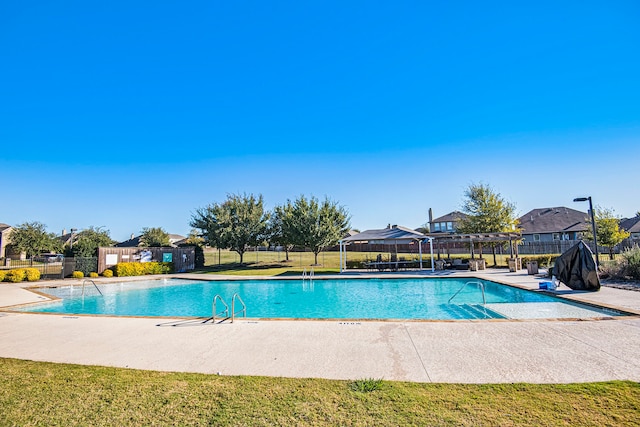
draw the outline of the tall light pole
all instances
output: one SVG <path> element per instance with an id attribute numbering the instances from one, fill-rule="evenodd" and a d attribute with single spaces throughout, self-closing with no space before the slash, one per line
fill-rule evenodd
<path id="1" fill-rule="evenodd" d="M 70 249 L 74 248 L 73 247 L 73 244 L 74 234 L 77 230 L 78 229 L 72 228 L 70 230 Z"/>
<path id="2" fill-rule="evenodd" d="M 592 230 L 594 242 L 595 249 L 596 265 L 596 271 L 599 267 L 599 259 L 597 239 L 596 230 L 596 225 L 594 217 L 594 213 L 592 204 L 592 200 L 591 196 L 587 197 L 581 197 L 572 199 L 575 202 L 580 202 L 589 201 L 589 208 L 592 226 Z"/>

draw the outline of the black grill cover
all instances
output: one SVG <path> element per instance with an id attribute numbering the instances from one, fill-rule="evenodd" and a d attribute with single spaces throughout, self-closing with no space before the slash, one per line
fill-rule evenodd
<path id="1" fill-rule="evenodd" d="M 600 289 L 600 283 L 592 253 L 589 247 L 581 241 L 569 249 L 556 259 L 553 269 L 554 276 L 573 290 L 583 290 L 596 291 Z"/>

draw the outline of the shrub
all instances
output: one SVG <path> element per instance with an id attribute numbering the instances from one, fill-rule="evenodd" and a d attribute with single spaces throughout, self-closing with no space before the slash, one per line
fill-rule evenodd
<path id="1" fill-rule="evenodd" d="M 346 263 L 346 268 L 349 269 L 355 269 L 366 268 L 364 264 L 365 264 L 365 261 L 359 260 L 347 260 Z"/>
<path id="2" fill-rule="evenodd" d="M 522 265 L 525 266 L 527 262 L 536 261 L 540 267 L 548 267 L 552 265 L 555 260 L 559 255 L 540 254 L 542 255 L 528 255 L 522 256 Z"/>
<path id="3" fill-rule="evenodd" d="M 18 283 L 23 281 L 26 277 L 26 271 L 23 269 L 15 269 L 8 271 L 6 275 L 4 280 L 9 282 Z"/>
<path id="4" fill-rule="evenodd" d="M 102 275 L 105 277 L 110 278 L 108 277 L 113 277 L 113 271 L 111 269 L 107 269 L 103 271 Z"/>
<path id="5" fill-rule="evenodd" d="M 89 277 L 94 278 L 100 277 L 99 276 L 97 272 L 90 272 L 89 275 Z"/>
<path id="6" fill-rule="evenodd" d="M 601 277 L 608 278 L 626 280 L 640 280 L 640 247 L 634 245 L 634 247 L 624 250 L 616 260 L 612 261 L 607 261 L 603 260 L 599 266 L 601 274 Z"/>
<path id="7" fill-rule="evenodd" d="M 203 247 L 199 245 L 195 245 L 195 266 L 196 268 L 200 268 L 204 267 L 205 261 L 205 257 Z"/>
<path id="8" fill-rule="evenodd" d="M 136 276 L 144 274 L 144 267 L 142 267 L 142 263 L 128 262 L 119 263 L 112 268 L 114 275 L 118 277 L 131 276 Z"/>
<path id="9" fill-rule="evenodd" d="M 0 270 L 0 282 L 4 281 L 6 275 L 8 271 L 9 270 Z"/>
<path id="10" fill-rule="evenodd" d="M 168 274 L 173 272 L 173 263 L 169 262 L 165 263 L 155 262 L 140 263 L 136 262 L 126 262 L 124 263 L 119 263 L 110 269 L 113 269 L 113 274 L 118 277 L 131 276 L 137 276 L 151 274 Z"/>
<path id="11" fill-rule="evenodd" d="M 621 255 L 624 269 L 624 275 L 629 277 L 633 279 L 640 280 L 640 247 L 636 246 L 624 251 Z"/>
<path id="12" fill-rule="evenodd" d="M 162 274 L 160 265 L 156 262 L 149 262 L 144 264 L 144 273 L 142 273 L 146 275 L 149 274 Z"/>
<path id="13" fill-rule="evenodd" d="M 173 263 L 169 262 L 151 262 L 149 263 L 145 263 L 145 274 L 169 274 L 173 272 Z"/>
<path id="14" fill-rule="evenodd" d="M 40 280 L 41 274 L 41 273 L 38 269 L 34 268 L 26 268 L 25 270 L 26 276 L 26 280 L 30 282 L 36 281 Z"/>
<path id="15" fill-rule="evenodd" d="M 84 276 L 90 276 L 90 273 L 96 271 L 98 266 L 97 257 L 75 257 L 75 265 L 74 270 L 83 272 Z"/>
<path id="16" fill-rule="evenodd" d="M 74 271 L 72 272 L 72 276 L 73 278 L 77 278 L 79 279 L 84 277 L 84 273 L 81 271 Z"/>

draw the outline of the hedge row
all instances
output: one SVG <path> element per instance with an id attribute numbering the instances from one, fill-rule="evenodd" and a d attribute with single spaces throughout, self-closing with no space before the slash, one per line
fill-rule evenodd
<path id="1" fill-rule="evenodd" d="M 129 276 L 137 276 L 155 274 L 166 274 L 173 273 L 174 267 L 172 262 L 148 262 L 144 263 L 136 262 L 126 262 L 124 263 L 120 263 L 110 268 L 114 276 L 120 277 Z"/>
<path id="2" fill-rule="evenodd" d="M 0 282 L 4 281 L 7 282 L 18 283 L 26 280 L 30 282 L 40 280 L 41 274 L 39 270 L 35 268 L 20 268 L 18 269 L 4 270 L 0 270 Z"/>
<path id="3" fill-rule="evenodd" d="M 77 270 L 72 272 L 71 277 L 74 278 L 80 279 L 85 277 L 85 275 L 83 271 Z M 111 270 L 107 269 L 103 272 L 103 277 L 113 277 L 113 273 Z M 88 276 L 88 277 L 93 278 L 98 278 L 99 274 L 96 272 L 90 272 Z"/>
<path id="4" fill-rule="evenodd" d="M 536 261 L 539 267 L 548 267 L 552 266 L 556 258 L 560 256 L 559 254 L 540 254 L 538 255 L 525 255 L 521 256 L 523 269 L 525 268 L 527 262 Z"/>

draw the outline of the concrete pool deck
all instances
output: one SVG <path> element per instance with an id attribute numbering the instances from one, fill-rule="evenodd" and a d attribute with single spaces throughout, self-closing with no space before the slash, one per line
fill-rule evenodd
<path id="1" fill-rule="evenodd" d="M 239 375 L 341 379 L 375 378 L 421 382 L 471 383 L 560 383 L 617 380 L 640 381 L 640 315 L 609 320 L 431 321 L 305 321 L 238 319 L 233 323 L 212 324 L 192 319 L 127 318 L 19 313 L 6 311 L 0 313 L 0 357 L 56 362 L 157 370 Z M 598 293 L 582 293 L 560 288 L 559 293 L 565 297 L 640 313 L 640 292 L 603 287 Z M 477 277 L 534 289 L 542 279 L 522 272 L 512 273 L 491 269 L 478 272 L 445 272 L 448 277 Z M 0 288 L 0 308 L 41 301 L 43 297 L 16 285 L 1 283 Z M 176 276 L 203 279 L 204 274 Z M 441 276 L 443 272 L 427 273 L 420 276 Z"/>

